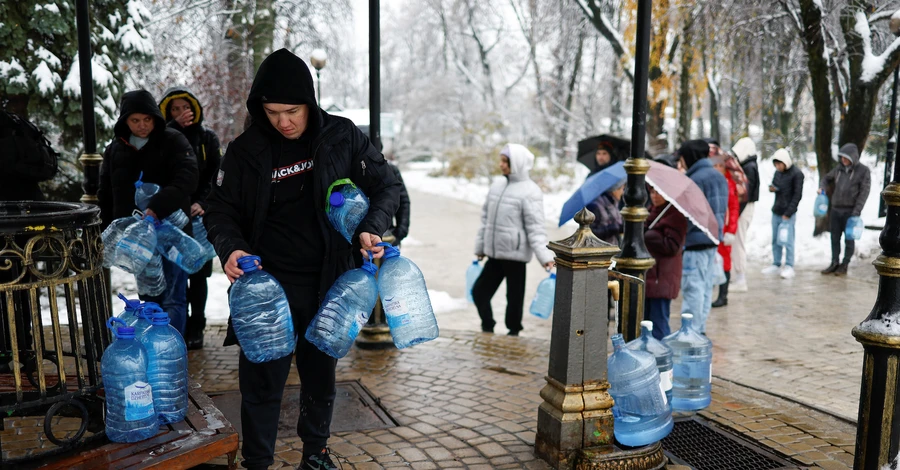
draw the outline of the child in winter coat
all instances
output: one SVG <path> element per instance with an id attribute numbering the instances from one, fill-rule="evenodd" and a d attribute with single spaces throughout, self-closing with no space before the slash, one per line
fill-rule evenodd
<path id="1" fill-rule="evenodd" d="M 717 252 L 723 259 L 723 268 L 725 273 L 726 283 L 719 285 L 718 298 L 712 303 L 712 307 L 716 308 L 726 306 L 729 285 L 731 277 L 732 261 L 731 257 L 732 247 L 735 241 L 738 228 L 738 222 L 740 214 L 740 204 L 736 184 L 725 165 L 725 157 L 717 157 L 713 159 L 714 167 L 725 176 L 728 184 L 728 203 L 723 230 L 723 237 L 722 241 L 718 246 Z"/>
<path id="2" fill-rule="evenodd" d="M 669 320 L 671 300 L 678 296 L 681 286 L 682 258 L 682 247 L 685 242 L 688 227 L 687 220 L 682 214 L 650 186 L 649 191 L 652 207 L 645 223 L 645 245 L 656 262 L 646 273 L 646 306 L 648 319 L 653 322 L 652 334 L 657 340 L 670 334 Z"/>

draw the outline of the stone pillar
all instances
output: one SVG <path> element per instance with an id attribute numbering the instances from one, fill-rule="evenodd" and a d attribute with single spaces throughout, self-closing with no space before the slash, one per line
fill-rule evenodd
<path id="1" fill-rule="evenodd" d="M 539 407 L 535 449 L 536 455 L 558 469 L 591 468 L 628 468 L 633 470 L 660 468 L 665 461 L 659 444 L 626 452 L 614 448 L 612 405 L 613 401 L 608 392 L 607 369 L 609 322 L 606 308 L 608 279 L 607 271 L 618 248 L 596 238 L 589 228 L 595 217 L 589 210 L 583 210 L 574 217 L 580 226 L 576 233 L 565 240 L 550 243 L 549 247 L 556 253 L 557 279 L 547 383 L 540 393 L 544 401 Z M 626 460 L 628 467 L 618 467 Z"/>

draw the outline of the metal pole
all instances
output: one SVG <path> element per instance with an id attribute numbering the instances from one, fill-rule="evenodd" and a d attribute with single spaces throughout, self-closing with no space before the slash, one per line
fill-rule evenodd
<path id="1" fill-rule="evenodd" d="M 92 49 L 90 35 L 88 0 L 76 0 L 76 21 L 78 45 L 78 51 L 81 91 L 84 152 L 79 159 L 83 166 L 84 181 L 83 186 L 84 193 L 80 200 L 85 203 L 98 204 L 97 194 L 99 187 L 99 169 L 102 162 L 102 156 L 97 154 L 96 133 L 94 110 L 94 95 L 91 65 Z"/>
<path id="2" fill-rule="evenodd" d="M 380 116 L 381 101 L 380 84 L 380 0 L 369 0 L 369 37 L 370 106 L 370 139 L 373 146 L 380 151 L 381 147 Z"/>
<path id="3" fill-rule="evenodd" d="M 625 222 L 622 251 L 616 258 L 616 271 L 644 280 L 647 270 L 656 263 L 646 248 L 644 237 L 644 222 L 650 213 L 646 208 L 647 194 L 645 183 L 645 176 L 650 167 L 644 156 L 645 148 L 651 13 L 651 0 L 638 0 L 637 14 L 636 46 L 631 155 L 624 165 L 628 175 L 624 197 L 626 207 L 621 211 Z M 622 289 L 620 306 L 619 331 L 628 342 L 640 335 L 640 322 L 644 319 L 645 293 L 643 283 L 626 283 Z"/>
<path id="4" fill-rule="evenodd" d="M 892 87 L 891 104 L 889 118 L 888 140 L 887 145 L 883 184 L 883 188 L 890 184 L 892 176 L 891 170 L 893 165 L 897 147 L 895 130 L 896 120 L 895 121 L 896 112 L 898 85 L 898 77 L 900 77 L 900 68 L 895 68 L 894 73 L 894 78 Z M 885 217 L 887 214 L 887 206 L 885 200 L 881 198 L 879 206 L 879 217 Z"/>
<path id="5" fill-rule="evenodd" d="M 321 105 L 321 86 L 320 73 L 320 69 L 316 68 L 317 88 L 317 101 L 319 105 L 320 107 Z"/>

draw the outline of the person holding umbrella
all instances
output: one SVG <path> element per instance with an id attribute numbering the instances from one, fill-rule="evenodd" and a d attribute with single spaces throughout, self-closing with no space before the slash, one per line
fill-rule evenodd
<path id="1" fill-rule="evenodd" d="M 678 296 L 681 285 L 682 261 L 682 249 L 687 235 L 688 223 L 686 218 L 658 191 L 652 185 L 648 185 L 652 207 L 645 223 L 645 245 L 656 262 L 647 272 L 645 281 L 646 289 L 646 307 L 648 319 L 653 322 L 652 336 L 659 340 L 671 333 L 669 322 L 671 301 Z"/>
<path id="2" fill-rule="evenodd" d="M 623 217 L 619 208 L 619 204 L 624 193 L 626 180 L 624 178 L 619 181 L 610 189 L 605 192 L 599 197 L 585 206 L 589 210 L 595 215 L 595 219 L 590 228 L 596 237 L 618 247 L 624 227 Z"/>

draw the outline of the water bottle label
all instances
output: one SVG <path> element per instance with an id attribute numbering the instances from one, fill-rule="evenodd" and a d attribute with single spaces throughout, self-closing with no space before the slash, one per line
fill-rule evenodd
<path id="1" fill-rule="evenodd" d="M 407 325 L 411 323 L 411 318 L 409 314 L 404 314 L 400 315 L 386 315 L 389 328 L 393 329 Z"/>
<path id="2" fill-rule="evenodd" d="M 358 320 L 353 322 L 350 326 L 348 335 L 351 340 L 356 338 L 356 337 L 359 333 L 361 329 L 361 325 L 359 321 Z"/>
<path id="3" fill-rule="evenodd" d="M 384 310 L 386 315 L 400 315 L 408 313 L 408 308 L 406 300 L 402 298 L 393 297 L 383 299 L 383 304 Z"/>
<path id="4" fill-rule="evenodd" d="M 138 421 L 153 416 L 154 412 L 151 387 L 147 382 L 138 381 L 124 389 L 125 395 L 125 421 Z"/>
<path id="5" fill-rule="evenodd" d="M 167 258 L 174 263 L 179 264 L 180 264 L 181 259 L 181 255 L 179 251 L 176 247 L 173 246 L 168 250 L 167 254 Z"/>
<path id="6" fill-rule="evenodd" d="M 663 392 L 667 391 L 672 390 L 673 386 L 673 369 L 668 371 L 662 372 L 660 374 L 660 387 Z"/>
<path id="7" fill-rule="evenodd" d="M 665 391 L 663 388 L 662 382 L 660 382 L 660 386 L 659 388 L 661 393 L 663 404 L 668 404 Z"/>
<path id="8" fill-rule="evenodd" d="M 711 385 L 712 377 L 713 377 L 712 372 L 712 367 L 710 363 L 709 370 L 709 381 Z"/>

